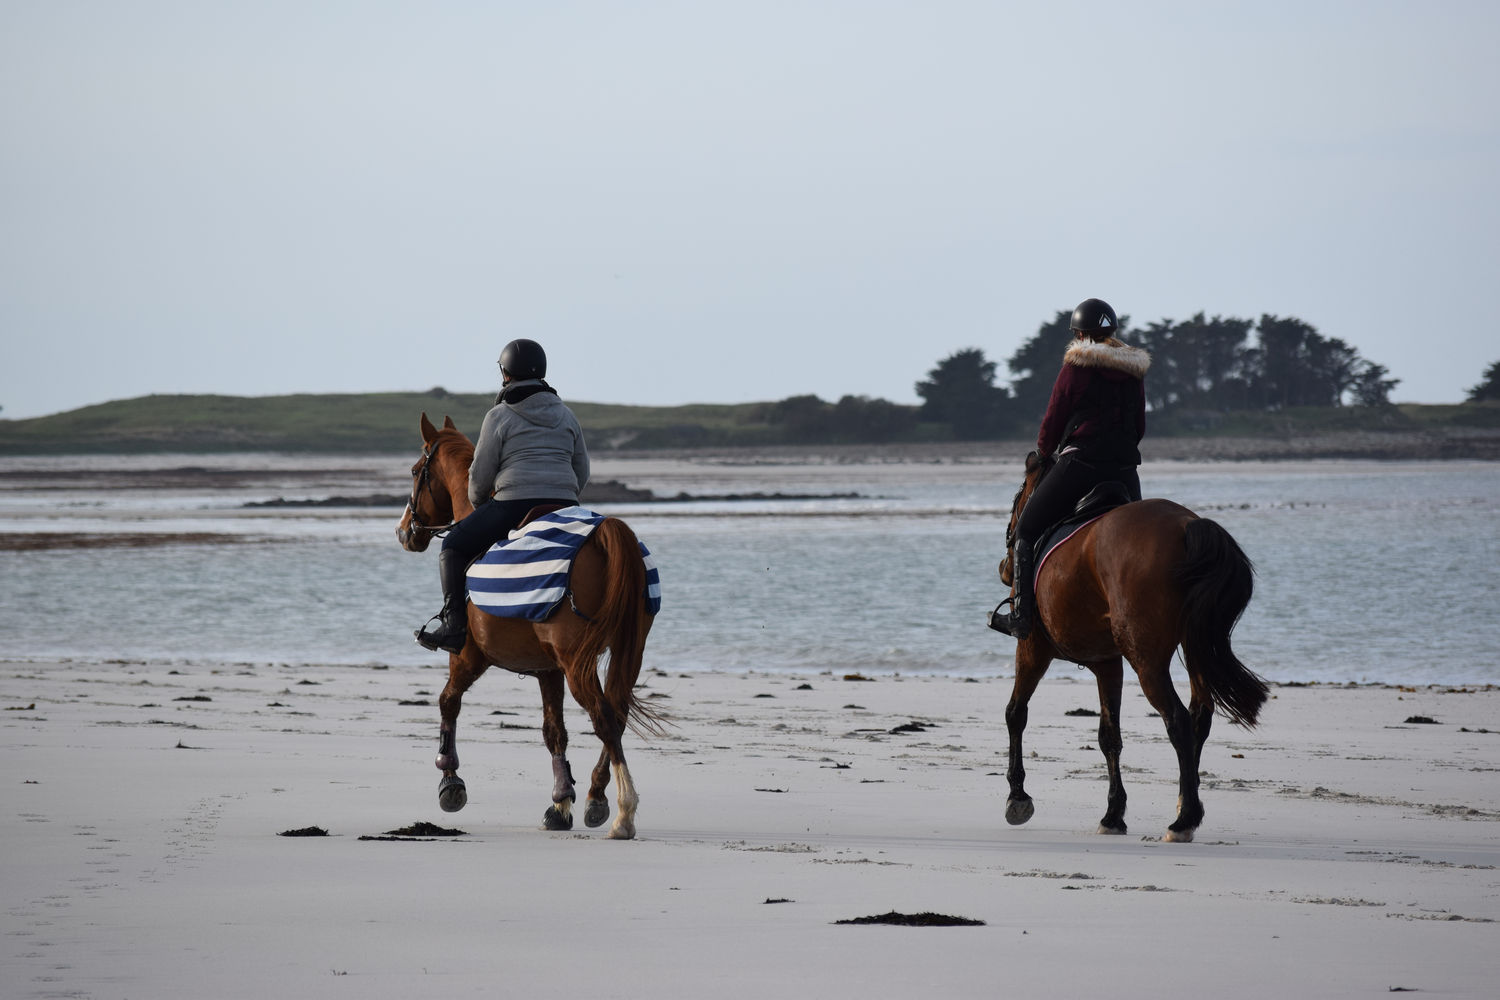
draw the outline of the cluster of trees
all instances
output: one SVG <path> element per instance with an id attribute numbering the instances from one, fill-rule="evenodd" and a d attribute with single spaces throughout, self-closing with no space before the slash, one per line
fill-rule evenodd
<path id="1" fill-rule="evenodd" d="M 1486 370 L 1480 383 L 1469 390 L 1466 399 L 1471 402 L 1492 401 L 1500 401 L 1500 360 L 1491 364 Z"/>
<path id="2" fill-rule="evenodd" d="M 1155 414 L 1194 418 L 1237 411 L 1274 411 L 1292 407 L 1386 407 L 1399 380 L 1341 339 L 1325 337 L 1303 320 L 1264 314 L 1257 320 L 1199 314 L 1181 322 L 1165 319 L 1131 330 L 1128 316 L 1120 318 L 1123 339 L 1152 353 L 1152 365 L 1145 382 L 1148 408 Z M 915 387 L 922 405 L 913 408 L 877 398 L 847 395 L 832 404 L 815 395 L 794 396 L 768 405 L 759 417 L 790 441 L 887 442 L 946 432 L 959 439 L 981 440 L 1032 434 L 1045 409 L 1063 354 L 1072 338 L 1069 311 L 1060 311 L 1007 359 L 1008 381 L 998 381 L 1000 365 L 978 348 L 964 348 L 939 361 Z M 1470 401 L 1500 400 L 1500 362 L 1494 363 L 1468 395 Z"/>
<path id="3" fill-rule="evenodd" d="M 1146 381 L 1147 405 L 1155 413 L 1278 409 L 1302 406 L 1386 406 L 1398 379 L 1388 378 L 1387 368 L 1362 358 L 1357 350 L 1340 339 L 1322 337 L 1313 326 L 1297 319 L 1262 315 L 1259 321 L 1199 314 L 1185 321 L 1162 320 L 1131 332 L 1128 317 L 1120 317 L 1123 338 L 1150 351 L 1154 360 Z M 923 419 L 948 424 L 959 438 L 983 439 L 1032 429 L 1044 411 L 1063 352 L 1072 338 L 1069 311 L 1060 311 L 1008 359 L 1009 385 L 995 384 L 997 365 L 976 348 L 961 350 L 943 360 L 916 387 Z"/>

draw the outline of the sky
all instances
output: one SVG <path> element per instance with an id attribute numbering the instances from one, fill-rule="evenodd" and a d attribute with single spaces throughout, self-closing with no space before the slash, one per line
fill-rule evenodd
<path id="1" fill-rule="evenodd" d="M 1500 353 L 1494 321 L 1500 284 L 1500 3 L 1451 0 L 1416 2 L 818 2 L 288 2 L 4 0 L 0 19 L 0 419 L 33 417 L 150 393 L 276 394 L 495 389 L 499 349 L 517 336 L 541 341 L 564 399 L 656 405 L 856 394 L 916 403 L 914 384 L 954 351 L 977 346 L 1000 365 L 1058 311 L 1097 295 L 1139 324 L 1194 315 L 1296 316 L 1390 370 L 1397 402 L 1458 402 Z"/>

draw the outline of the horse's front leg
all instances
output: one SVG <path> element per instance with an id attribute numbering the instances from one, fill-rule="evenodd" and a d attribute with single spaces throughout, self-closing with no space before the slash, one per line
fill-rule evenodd
<path id="1" fill-rule="evenodd" d="M 456 746 L 457 719 L 461 709 L 463 695 L 486 670 L 489 664 L 478 658 L 477 646 L 472 642 L 460 653 L 450 654 L 449 680 L 439 698 L 440 718 L 440 745 L 435 764 L 443 773 L 438 792 L 440 808 L 447 813 L 462 810 L 467 802 L 466 785 L 457 773 L 459 762 Z"/>
<path id="2" fill-rule="evenodd" d="M 1100 700 L 1100 722 L 1098 740 L 1106 763 L 1109 783 L 1106 813 L 1098 828 L 1098 833 L 1122 835 L 1128 831 L 1124 818 L 1127 798 L 1121 777 L 1120 758 L 1123 745 L 1120 728 L 1120 715 L 1123 679 L 1123 665 L 1120 656 L 1112 660 L 1088 665 L 1096 677 Z"/>
<path id="3" fill-rule="evenodd" d="M 1169 827 L 1164 840 L 1171 842 L 1191 842 L 1204 817 L 1204 810 L 1199 794 L 1199 775 L 1198 770 L 1200 741 L 1197 736 L 1194 715 L 1182 702 L 1171 682 L 1170 673 L 1170 655 L 1153 670 L 1138 670 L 1144 692 L 1148 700 L 1162 717 L 1170 740 L 1178 756 L 1180 776 L 1179 783 L 1178 816 Z"/>
<path id="4" fill-rule="evenodd" d="M 552 795 L 552 803 L 544 813 L 544 828 L 548 830 L 569 830 L 573 827 L 572 804 L 577 799 L 570 765 L 566 758 L 568 740 L 563 711 L 565 681 L 561 672 L 553 671 L 538 675 L 543 707 L 543 733 L 545 744 L 551 755 L 554 784 Z"/>
<path id="5" fill-rule="evenodd" d="M 1009 738 L 1009 753 L 1007 775 L 1009 790 L 1005 816 L 1009 825 L 1025 824 L 1034 814 L 1033 800 L 1024 790 L 1025 771 L 1023 761 L 1022 737 L 1028 720 L 1028 703 L 1051 661 L 1050 655 L 1044 655 L 1037 649 L 1040 639 L 1034 636 L 1017 644 L 1016 673 L 1012 695 L 1005 711 L 1005 717 Z"/>
<path id="6" fill-rule="evenodd" d="M 586 822 L 595 812 L 595 803 L 599 804 L 604 812 L 597 817 L 600 824 L 608 814 L 608 808 L 604 798 L 604 790 L 611 769 L 615 777 L 618 813 L 609 833 L 611 839 L 633 839 L 636 831 L 635 820 L 639 798 L 624 756 L 620 736 L 607 742 L 592 777 L 589 806 L 586 815 Z"/>

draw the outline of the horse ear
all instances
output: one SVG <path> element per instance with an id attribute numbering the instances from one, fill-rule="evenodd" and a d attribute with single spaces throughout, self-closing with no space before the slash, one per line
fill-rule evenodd
<path id="1" fill-rule="evenodd" d="M 420 425 L 424 443 L 431 443 L 437 435 L 438 431 L 429 419 L 425 411 L 421 414 L 421 421 Z"/>
<path id="2" fill-rule="evenodd" d="M 1024 465 L 1028 473 L 1034 470 L 1039 462 L 1039 455 L 1037 451 L 1033 450 L 1027 454 Z"/>
<path id="3" fill-rule="evenodd" d="M 451 416 L 445 415 L 444 420 L 444 429 L 448 429 L 457 430 L 456 426 L 452 420 Z"/>

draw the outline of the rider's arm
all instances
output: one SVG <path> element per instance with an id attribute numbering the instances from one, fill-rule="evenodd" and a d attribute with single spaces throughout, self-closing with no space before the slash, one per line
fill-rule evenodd
<path id="1" fill-rule="evenodd" d="M 468 482 L 468 500 L 476 508 L 491 498 L 494 491 L 496 477 L 500 469 L 502 440 L 501 425 L 503 405 L 497 405 L 486 414 L 471 463 Z"/>
<path id="2" fill-rule="evenodd" d="M 1059 445 L 1063 434 L 1079 401 L 1081 382 L 1080 370 L 1072 365 L 1064 364 L 1054 384 L 1046 411 L 1042 421 L 1037 441 L 1038 456 L 1046 457 L 1052 454 Z"/>
<path id="3" fill-rule="evenodd" d="M 578 490 L 581 494 L 589 479 L 590 473 L 590 462 L 581 427 L 577 426 L 575 421 L 576 442 L 572 457 L 572 466 L 577 480 Z"/>

